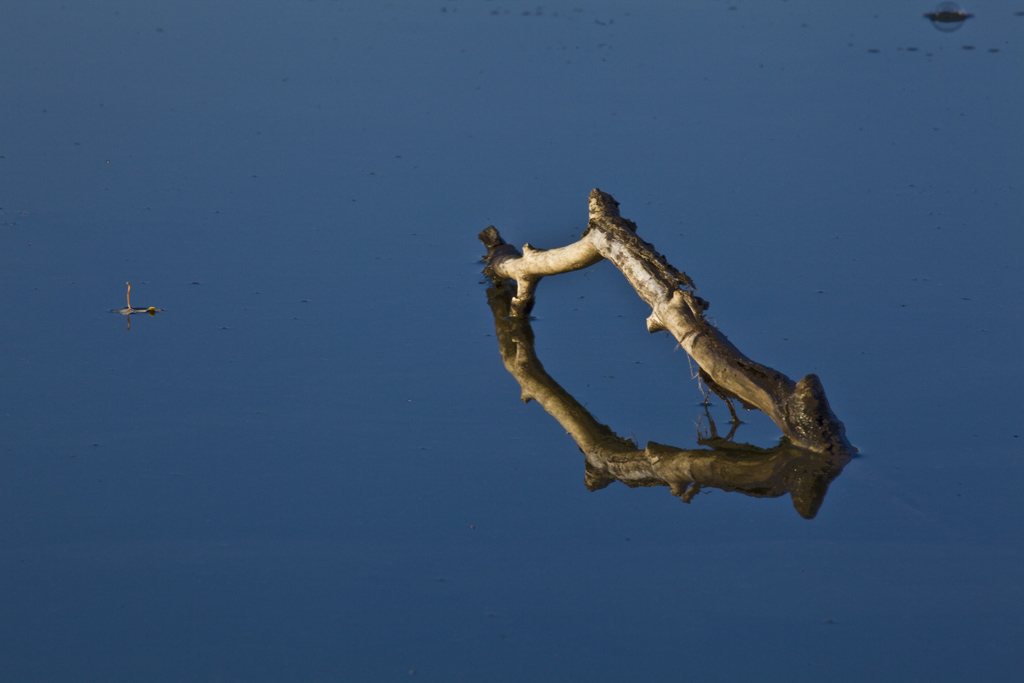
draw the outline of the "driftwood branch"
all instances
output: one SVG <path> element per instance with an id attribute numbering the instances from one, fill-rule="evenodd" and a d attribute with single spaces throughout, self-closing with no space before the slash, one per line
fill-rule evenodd
<path id="1" fill-rule="evenodd" d="M 576 442 L 586 459 L 585 482 L 588 489 L 597 491 L 617 480 L 631 487 L 668 486 L 675 495 L 688 504 L 702 488 L 715 488 L 756 497 L 776 497 L 789 494 L 798 513 L 808 519 L 816 515 L 831 483 L 840 473 L 849 460 L 849 452 L 818 452 L 799 447 L 785 439 L 774 448 L 767 449 L 731 442 L 731 436 L 722 439 L 717 434 L 713 420 L 707 415 L 709 431 L 696 439 L 703 449 L 682 449 L 651 442 L 641 449 L 631 440 L 620 437 L 600 422 L 546 372 L 536 354 L 529 316 L 512 316 L 513 288 L 509 281 L 502 281 L 487 289 L 488 300 L 492 310 L 503 364 L 520 385 L 524 402 L 535 400 L 564 427 Z"/>
<path id="2" fill-rule="evenodd" d="M 532 308 L 537 285 L 542 277 L 589 267 L 606 257 L 622 272 L 641 298 L 651 306 L 652 312 L 647 321 L 648 331 L 668 330 L 701 369 L 701 377 L 714 392 L 726 400 L 737 399 L 747 408 L 758 408 L 768 415 L 794 445 L 817 452 L 852 453 L 843 425 L 832 412 L 818 376 L 811 374 L 795 383 L 785 375 L 746 357 L 704 316 L 709 304 L 695 294 L 696 288 L 688 276 L 675 268 L 649 244 L 639 237 L 634 223 L 620 216 L 617 202 L 609 195 L 595 188 L 589 196 L 590 219 L 587 230 L 576 243 L 556 249 L 538 250 L 527 244 L 521 253 L 505 242 L 492 225 L 478 236 L 487 248 L 487 274 L 498 283 L 511 278 L 517 282 L 517 291 L 509 306 L 512 317 L 525 317 Z"/>

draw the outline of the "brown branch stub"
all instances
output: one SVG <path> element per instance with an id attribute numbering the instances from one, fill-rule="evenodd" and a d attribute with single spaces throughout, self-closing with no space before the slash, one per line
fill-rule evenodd
<path id="1" fill-rule="evenodd" d="M 513 247 L 505 242 L 501 237 L 497 229 L 493 225 L 488 227 L 477 236 L 487 249 L 487 253 L 484 257 L 487 264 L 486 273 L 493 278 L 493 271 L 505 258 L 516 257 L 520 256 L 519 252 Z"/>
<path id="2" fill-rule="evenodd" d="M 488 249 L 487 274 L 498 283 L 508 278 L 517 281 L 517 292 L 511 307 L 512 316 L 526 316 L 532 306 L 537 285 L 542 277 L 585 268 L 606 258 L 620 270 L 638 294 L 653 310 L 646 323 L 650 331 L 668 330 L 700 368 L 705 382 L 720 396 L 738 399 L 746 408 L 755 407 L 766 413 L 790 440 L 799 446 L 821 452 L 836 449 L 852 451 L 842 424 L 831 411 L 820 381 L 811 374 L 796 384 L 784 374 L 747 358 L 704 316 L 709 303 L 695 294 L 696 287 L 688 276 L 674 267 L 648 243 L 638 236 L 636 224 L 620 216 L 619 203 L 610 195 L 595 188 L 589 195 L 589 220 L 587 230 L 577 242 L 561 248 L 540 251 L 527 244 L 521 254 L 503 241 L 493 225 L 482 232 L 480 238 Z"/>

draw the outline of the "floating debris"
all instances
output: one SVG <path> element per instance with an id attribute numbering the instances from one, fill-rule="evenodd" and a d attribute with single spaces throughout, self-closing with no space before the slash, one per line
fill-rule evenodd
<path id="1" fill-rule="evenodd" d="M 936 28 L 941 31 L 950 32 L 959 29 L 966 20 L 974 15 L 966 12 L 958 5 L 954 2 L 943 2 L 932 12 L 922 15 L 931 21 Z"/>
<path id="2" fill-rule="evenodd" d="M 128 322 L 128 330 L 130 330 L 130 316 L 134 314 L 146 313 L 152 317 L 158 312 L 160 312 L 164 309 L 153 307 L 146 307 L 138 308 L 132 307 L 130 300 L 130 293 L 131 287 L 130 282 L 126 282 L 127 288 L 126 301 L 127 307 L 119 309 L 111 309 L 111 312 L 127 316 Z"/>

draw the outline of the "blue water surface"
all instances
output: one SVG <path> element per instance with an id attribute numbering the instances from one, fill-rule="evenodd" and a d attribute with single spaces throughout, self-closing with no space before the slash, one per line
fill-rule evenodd
<path id="1" fill-rule="evenodd" d="M 698 2 L 194 2 L 3 2 L 0 80 L 0 667 L 8 681 L 627 681 L 644 680 L 1017 681 L 1021 671 L 1022 553 L 1024 266 L 1023 6 L 1016 2 L 978 2 L 958 31 L 936 31 L 928 3 Z M 585 230 L 591 188 L 612 193 L 645 239 L 695 280 L 715 322 L 744 353 L 795 378 L 817 372 L 859 455 L 834 483 L 816 519 L 801 519 L 788 498 L 762 499 L 712 489 L 685 506 L 665 488 L 586 490 L 582 455 L 566 432 L 536 404 L 524 405 L 499 356 L 476 233 L 493 223 L 510 243 L 547 248 L 569 244 Z M 646 333 L 647 309 L 612 264 L 543 281 L 532 322 L 546 370 L 598 418 L 624 437 L 695 448 L 703 398 L 684 354 L 667 335 Z M 747 414 L 735 438 L 770 448 L 780 433 L 763 415 Z M 117 316 L 129 283 L 132 306 L 163 308 L 155 315 Z"/>

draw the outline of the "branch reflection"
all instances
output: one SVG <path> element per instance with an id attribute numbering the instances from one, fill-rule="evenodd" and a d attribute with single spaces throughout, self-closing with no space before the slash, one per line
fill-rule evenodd
<path id="1" fill-rule="evenodd" d="M 708 428 L 699 431 L 697 442 L 703 449 L 681 449 L 652 442 L 642 449 L 631 440 L 619 437 L 607 426 L 598 422 L 586 409 L 546 373 L 534 350 L 534 335 L 528 316 L 511 317 L 511 303 L 516 291 L 513 281 L 505 281 L 486 290 L 493 315 L 503 364 L 521 386 L 523 402 L 535 400 L 568 431 L 586 457 L 585 484 L 593 492 L 618 480 L 630 487 L 669 486 L 673 494 L 688 504 L 703 487 L 739 492 L 752 497 L 777 497 L 790 494 L 794 507 L 802 517 L 810 519 L 816 516 L 832 481 L 839 475 L 852 456 L 849 451 L 841 450 L 829 453 L 814 452 L 794 445 L 784 438 L 776 447 L 765 449 L 732 441 L 734 429 L 725 437 L 719 436 L 714 422 L 706 412 Z"/>

